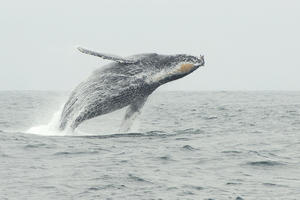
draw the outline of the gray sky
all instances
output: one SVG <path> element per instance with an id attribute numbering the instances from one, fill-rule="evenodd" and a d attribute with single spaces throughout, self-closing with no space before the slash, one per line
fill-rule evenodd
<path id="1" fill-rule="evenodd" d="M 1 26 L 0 43 L 0 90 L 70 90 L 83 80 L 95 69 L 106 63 L 99 58 L 82 54 L 74 48 L 79 45 L 102 52 L 125 56 L 141 53 L 152 52 L 167 54 L 185 53 L 195 55 L 204 54 L 206 59 L 206 67 L 198 70 L 186 77 L 163 86 L 161 90 L 300 90 L 300 2 L 295 0 L 253 0 L 249 1 L 233 0 L 207 0 L 203 1 L 199 0 L 124 0 L 64 1 L 60 0 L 42 1 L 35 0 L 17 1 L 4 1 L 0 8 L 0 22 Z"/>

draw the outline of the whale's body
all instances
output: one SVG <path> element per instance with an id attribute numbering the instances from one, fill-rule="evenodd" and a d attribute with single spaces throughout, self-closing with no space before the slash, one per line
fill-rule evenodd
<path id="1" fill-rule="evenodd" d="M 174 58 L 170 56 L 154 54 L 142 54 L 133 56 L 128 58 L 124 58 L 102 54 L 79 48 L 81 52 L 101 57 L 115 61 L 93 72 L 93 73 L 88 79 L 78 85 L 71 94 L 63 109 L 59 126 L 60 129 L 63 130 L 69 127 L 73 130 L 82 122 L 100 115 L 106 114 L 122 108 L 128 106 L 125 116 L 125 120 L 132 118 L 132 120 L 137 112 L 142 108 L 148 97 L 156 88 L 165 83 L 179 78 L 185 75 L 184 73 L 174 73 L 170 68 L 171 63 L 174 62 Z M 203 64 L 205 63 L 202 56 Z"/>

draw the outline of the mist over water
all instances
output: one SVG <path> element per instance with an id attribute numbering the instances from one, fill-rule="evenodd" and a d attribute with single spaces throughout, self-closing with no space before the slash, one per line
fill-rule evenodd
<path id="1" fill-rule="evenodd" d="M 134 122 L 129 132 L 123 134 L 120 129 L 125 109 L 84 122 L 74 133 L 56 131 L 56 126 L 62 106 L 68 97 L 68 93 L 19 91 L 20 92 L 0 92 L 0 199 L 72 199 L 296 199 L 300 198 L 300 140 L 298 134 L 300 130 L 300 92 L 155 92 L 151 95 L 141 113 Z"/>

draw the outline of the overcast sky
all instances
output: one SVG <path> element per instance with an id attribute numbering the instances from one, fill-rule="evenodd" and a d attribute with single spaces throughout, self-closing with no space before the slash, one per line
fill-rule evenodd
<path id="1" fill-rule="evenodd" d="M 0 37 L 0 90 L 71 90 L 94 70 L 107 62 L 95 57 L 81 54 L 74 48 L 78 45 L 101 52 L 115 54 L 122 56 L 150 52 L 154 52 L 162 54 L 171 54 L 184 53 L 198 56 L 204 53 L 206 60 L 206 65 L 183 79 L 162 86 L 161 90 L 300 90 L 300 2 L 295 0 L 253 0 L 249 1 L 233 0 L 202 0 L 126 0 L 64 1 L 60 0 L 42 1 L 38 0 L 14 1 L 1 2 L 0 13 L 1 32 Z"/>

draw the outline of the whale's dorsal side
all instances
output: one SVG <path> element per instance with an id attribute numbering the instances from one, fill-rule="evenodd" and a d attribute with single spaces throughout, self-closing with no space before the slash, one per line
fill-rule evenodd
<path id="1" fill-rule="evenodd" d="M 123 58 L 119 56 L 115 55 L 106 54 L 93 51 L 80 47 L 77 47 L 78 50 L 83 53 L 99 57 L 101 57 L 101 58 L 113 61 L 120 63 L 124 63 L 131 64 L 138 62 L 136 60 L 132 59 Z"/>

